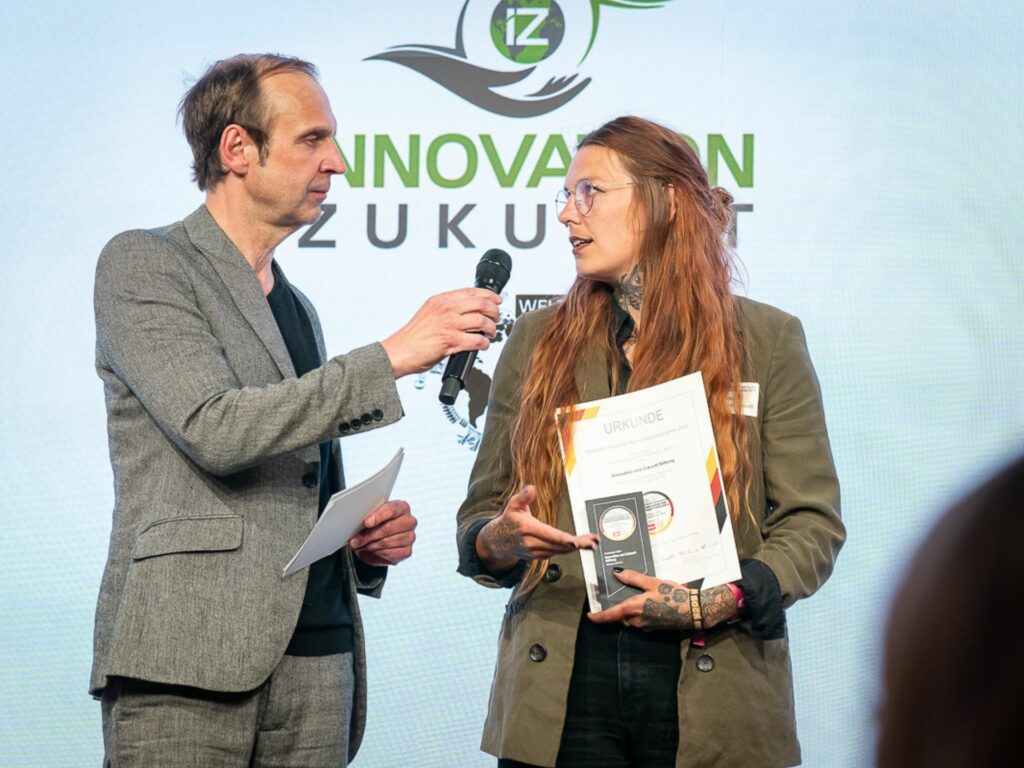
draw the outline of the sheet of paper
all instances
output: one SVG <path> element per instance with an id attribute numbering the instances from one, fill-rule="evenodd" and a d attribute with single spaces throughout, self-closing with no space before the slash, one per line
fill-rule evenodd
<path id="1" fill-rule="evenodd" d="M 696 373 L 640 391 L 580 404 L 569 412 L 562 408 L 557 415 L 568 492 L 577 533 L 594 532 L 586 511 L 595 499 L 641 493 L 656 576 L 682 583 L 702 579 L 704 588 L 740 578 L 740 571 L 701 373 Z M 606 556 L 601 552 L 582 551 L 581 555 L 591 609 L 600 611 L 602 602 L 598 587 L 598 573 Z"/>
<path id="2" fill-rule="evenodd" d="M 365 480 L 341 491 L 332 496 L 316 524 L 293 558 L 283 569 L 283 576 L 288 576 L 335 552 L 344 546 L 355 533 L 362 528 L 364 519 L 381 504 L 389 499 L 403 461 L 404 451 L 401 447 L 392 459 L 380 470 Z"/>

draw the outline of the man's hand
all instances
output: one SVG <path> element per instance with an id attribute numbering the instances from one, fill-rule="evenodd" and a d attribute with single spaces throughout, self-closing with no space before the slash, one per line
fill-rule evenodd
<path id="1" fill-rule="evenodd" d="M 630 570 L 624 570 L 615 574 L 622 583 L 644 590 L 642 594 L 631 597 L 619 604 L 603 611 L 587 614 L 590 620 L 599 624 L 619 623 L 647 631 L 669 629 L 684 631 L 693 629 L 688 590 L 685 585 L 659 579 Z M 719 623 L 734 618 L 738 611 L 734 594 L 727 584 L 701 591 L 700 600 L 703 616 L 703 629 L 709 629 Z"/>
<path id="2" fill-rule="evenodd" d="M 529 484 L 510 498 L 504 511 L 481 529 L 476 542 L 477 555 L 490 570 L 497 573 L 512 568 L 522 559 L 541 559 L 567 553 L 577 549 L 594 549 L 597 545 L 597 537 L 593 534 L 575 536 L 537 520 L 530 511 L 530 505 L 536 498 L 536 488 Z"/>
<path id="3" fill-rule="evenodd" d="M 436 295 L 428 299 L 404 327 L 381 342 L 390 360 L 396 379 L 411 373 L 427 371 L 443 358 L 465 350 L 485 350 L 496 333 L 496 324 L 499 318 L 498 307 L 502 298 L 490 291 L 478 288 L 464 288 Z"/>
<path id="4" fill-rule="evenodd" d="M 374 566 L 384 566 L 395 565 L 411 555 L 415 536 L 416 519 L 411 513 L 409 504 L 405 501 L 396 500 L 386 502 L 375 509 L 364 521 L 364 528 L 348 542 L 353 554 L 366 564 Z"/>

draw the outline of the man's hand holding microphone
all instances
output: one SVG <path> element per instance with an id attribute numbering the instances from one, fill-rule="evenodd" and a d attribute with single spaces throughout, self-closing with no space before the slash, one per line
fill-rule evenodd
<path id="1" fill-rule="evenodd" d="M 396 379 L 409 374 L 427 371 L 442 359 L 460 352 L 486 350 L 495 334 L 501 297 L 483 288 L 463 288 L 431 296 L 403 327 L 381 342 L 391 361 Z"/>
<path id="2" fill-rule="evenodd" d="M 381 343 L 390 360 L 396 378 L 429 370 L 443 358 L 451 357 L 443 378 L 442 402 L 453 402 L 462 387 L 478 351 L 487 349 L 496 333 L 499 316 L 500 294 L 510 275 L 511 260 L 507 253 L 493 248 L 486 252 L 477 266 L 476 287 L 453 290 L 430 297 L 404 326 Z M 397 564 L 411 555 L 417 522 L 407 502 L 395 500 L 384 503 L 366 518 L 365 526 L 349 543 L 355 556 L 370 565 L 380 566 Z"/>

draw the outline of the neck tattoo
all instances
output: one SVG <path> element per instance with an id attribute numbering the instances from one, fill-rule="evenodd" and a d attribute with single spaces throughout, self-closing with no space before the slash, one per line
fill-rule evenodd
<path id="1" fill-rule="evenodd" d="M 620 306 L 627 311 L 633 310 L 639 312 L 641 308 L 643 295 L 642 276 L 638 264 L 629 273 L 620 277 L 615 287 L 615 295 Z"/>

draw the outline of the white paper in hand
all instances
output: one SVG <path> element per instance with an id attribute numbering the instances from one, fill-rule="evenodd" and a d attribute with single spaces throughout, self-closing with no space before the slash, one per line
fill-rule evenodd
<path id="1" fill-rule="evenodd" d="M 283 570 L 283 576 L 288 576 L 335 552 L 344 546 L 353 535 L 363 527 L 363 520 L 375 509 L 389 499 L 403 460 L 404 450 L 400 448 L 392 459 L 383 468 L 367 479 L 332 496 L 316 524 L 303 544 Z"/>

